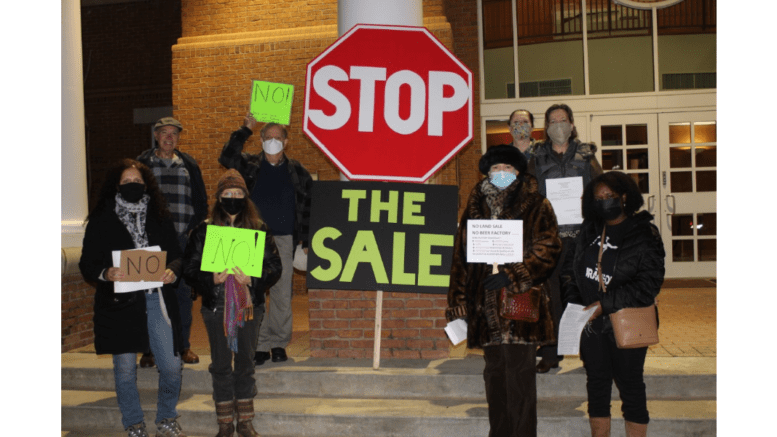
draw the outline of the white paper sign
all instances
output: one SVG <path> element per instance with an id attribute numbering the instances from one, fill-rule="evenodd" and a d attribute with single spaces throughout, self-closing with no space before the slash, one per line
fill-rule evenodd
<path id="1" fill-rule="evenodd" d="M 561 318 L 559 326 L 558 347 L 558 355 L 575 355 L 579 354 L 579 348 L 582 331 L 591 315 L 596 311 L 595 306 L 585 311 L 583 306 L 577 304 L 569 303 Z"/>
<path id="2" fill-rule="evenodd" d="M 457 319 L 448 323 L 444 329 L 449 338 L 453 345 L 457 345 L 466 340 L 467 338 L 467 323 L 462 319 Z"/>
<path id="3" fill-rule="evenodd" d="M 509 263 L 522 262 L 523 248 L 523 220 L 467 220 L 467 259 L 469 263 L 505 264 Z"/>
<path id="4" fill-rule="evenodd" d="M 158 288 L 164 286 L 163 282 L 142 282 L 114 282 L 114 293 L 124 293 L 142 290 Z M 120 263 L 121 251 L 112 251 L 113 267 L 120 267 Z M 134 250 L 161 251 L 160 246 L 151 246 L 153 247 L 148 247 L 136 249 L 131 249 Z"/>
<path id="5" fill-rule="evenodd" d="M 548 179 L 545 181 L 546 187 L 546 197 L 550 201 L 556 215 L 557 221 L 559 225 L 570 224 L 579 224 L 583 221 L 581 209 L 581 198 L 583 191 L 583 177 L 570 177 L 568 178 Z"/>

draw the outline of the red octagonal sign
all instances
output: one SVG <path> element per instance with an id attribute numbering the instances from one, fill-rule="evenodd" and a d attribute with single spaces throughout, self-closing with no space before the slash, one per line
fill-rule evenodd
<path id="1" fill-rule="evenodd" d="M 369 25 L 359 24 L 350 30 L 307 65 L 303 130 L 349 179 L 423 183 L 471 140 L 473 135 L 472 72 L 424 27 Z"/>

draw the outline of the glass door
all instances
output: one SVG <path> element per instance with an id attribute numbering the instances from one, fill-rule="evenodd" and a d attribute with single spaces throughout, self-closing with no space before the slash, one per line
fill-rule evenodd
<path id="1" fill-rule="evenodd" d="M 656 201 L 660 191 L 658 165 L 658 139 L 657 118 L 655 114 L 639 114 L 633 115 L 592 116 L 592 140 L 598 147 L 597 156 L 600 161 L 605 172 L 616 170 L 631 175 L 639 187 L 645 199 L 645 209 L 652 214 L 656 214 Z"/>
<path id="2" fill-rule="evenodd" d="M 716 111 L 663 114 L 658 116 L 660 149 L 661 189 L 659 208 L 662 234 L 667 255 L 666 262 L 666 277 L 716 277 L 716 180 L 717 172 L 716 149 Z"/>

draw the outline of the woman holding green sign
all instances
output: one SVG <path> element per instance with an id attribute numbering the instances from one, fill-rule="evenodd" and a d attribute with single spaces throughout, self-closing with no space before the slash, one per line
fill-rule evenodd
<path id="1" fill-rule="evenodd" d="M 489 148 L 479 162 L 479 170 L 486 176 L 473 188 L 461 219 L 455 240 L 446 313 L 448 320 L 465 319 L 467 327 L 467 348 L 482 348 L 485 360 L 484 377 L 490 427 L 489 437 L 525 437 L 537 435 L 535 350 L 537 346 L 555 341 L 549 296 L 543 284 L 555 267 L 561 247 L 555 215 L 549 201 L 538 192 L 537 179 L 526 173 L 527 163 L 523 153 L 511 145 L 502 145 Z M 491 221 L 522 220 L 522 261 L 497 265 L 468 261 L 468 220 L 487 220 Z M 529 309 L 526 314 L 521 314 L 520 307 Z"/>
<path id="2" fill-rule="evenodd" d="M 194 229 L 186 249 L 184 260 L 184 278 L 203 297 L 201 314 L 208 334 L 212 362 L 209 368 L 213 383 L 213 392 L 219 429 L 218 437 L 232 437 L 235 430 L 234 416 L 237 411 L 237 432 L 240 437 L 260 436 L 254 429 L 252 421 L 254 416 L 253 398 L 256 394 L 253 359 L 258 337 L 259 328 L 264 312 L 265 293 L 280 277 L 282 266 L 275 243 L 253 202 L 248 199 L 249 194 L 244 179 L 236 170 L 230 169 L 219 180 L 214 204 L 210 218 Z M 205 271 L 201 269 L 208 225 L 256 230 L 264 232 L 264 247 L 261 277 L 248 276 L 237 266 L 233 267 L 234 273 L 230 274 L 228 268 L 221 272 Z"/>

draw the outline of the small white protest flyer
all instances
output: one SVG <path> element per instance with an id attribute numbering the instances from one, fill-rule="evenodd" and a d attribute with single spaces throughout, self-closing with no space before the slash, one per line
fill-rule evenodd
<path id="1" fill-rule="evenodd" d="M 559 326 L 558 347 L 558 355 L 578 355 L 581 336 L 583 330 L 590 317 L 595 311 L 597 307 L 593 307 L 588 310 L 584 310 L 585 306 L 569 303 L 561 318 Z"/>
<path id="2" fill-rule="evenodd" d="M 150 282 L 142 281 L 140 282 L 114 282 L 114 293 L 124 293 L 161 287 L 165 284 L 161 281 L 157 282 Z M 113 267 L 120 267 L 121 251 L 112 251 Z M 131 250 L 143 250 L 155 252 L 162 250 L 159 245 Z"/>
<path id="3" fill-rule="evenodd" d="M 453 345 L 457 345 L 466 340 L 467 338 L 467 324 L 464 319 L 457 319 L 448 323 L 444 329 L 449 338 Z"/>
<path id="4" fill-rule="evenodd" d="M 509 263 L 522 262 L 523 250 L 523 220 L 467 220 L 467 263 L 505 264 Z"/>
<path id="5" fill-rule="evenodd" d="M 583 177 L 567 177 L 569 178 L 548 179 L 545 181 L 546 187 L 546 197 L 550 201 L 556 215 L 558 224 L 560 225 L 571 224 L 579 224 L 583 221 L 581 209 L 581 198 L 583 191 Z"/>

